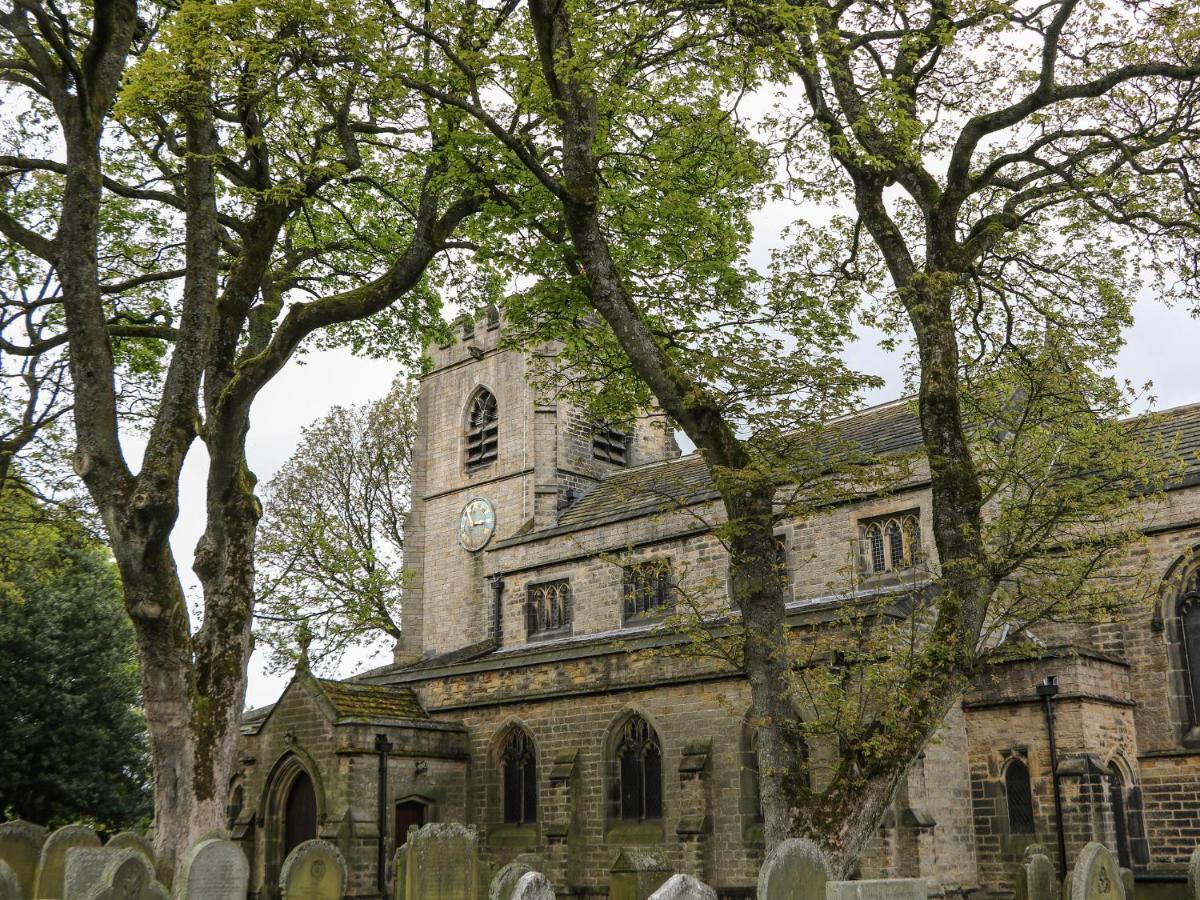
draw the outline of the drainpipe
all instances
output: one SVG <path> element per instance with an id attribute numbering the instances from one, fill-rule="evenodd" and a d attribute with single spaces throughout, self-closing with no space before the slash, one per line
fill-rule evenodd
<path id="1" fill-rule="evenodd" d="M 497 649 L 500 647 L 502 635 L 502 597 L 505 585 L 503 575 L 498 573 L 487 577 L 493 591 L 492 637 Z"/>
<path id="2" fill-rule="evenodd" d="M 388 753 L 392 750 L 394 745 L 388 739 L 387 734 L 379 733 L 375 735 L 375 749 L 378 754 L 378 858 L 377 883 L 381 898 L 385 898 L 387 894 L 386 886 L 387 876 L 386 868 L 387 864 L 386 842 L 387 834 L 387 807 L 388 803 L 387 786 Z"/>
<path id="3" fill-rule="evenodd" d="M 1057 676 L 1047 676 L 1043 682 L 1037 686 L 1037 695 L 1043 699 L 1044 712 L 1048 737 L 1053 791 L 1055 804 L 1058 858 L 1058 876 L 1060 883 L 1066 879 L 1066 853 L 1061 788 L 1058 770 L 1058 763 L 1055 730 L 1054 698 L 1059 691 Z"/>

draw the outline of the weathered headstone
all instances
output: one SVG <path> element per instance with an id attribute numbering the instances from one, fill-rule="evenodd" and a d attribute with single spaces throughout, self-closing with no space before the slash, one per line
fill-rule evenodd
<path id="1" fill-rule="evenodd" d="M 514 888 L 512 895 L 512 900 L 555 900 L 555 893 L 552 884 L 544 874 L 538 872 L 530 871 L 521 876 Z"/>
<path id="2" fill-rule="evenodd" d="M 628 847 L 621 850 L 610 869 L 611 876 L 609 896 L 610 900 L 646 900 L 665 883 L 672 873 L 661 852 L 653 849 L 640 847 Z"/>
<path id="3" fill-rule="evenodd" d="M 104 847 L 76 847 L 67 851 L 62 897 L 66 900 L 81 900 L 92 893 L 102 882 L 105 869 L 112 858 L 114 852 Z"/>
<path id="4" fill-rule="evenodd" d="M 138 851 L 128 850 L 118 850 L 112 853 L 101 877 L 101 883 L 85 900 L 144 900 L 145 894 L 154 880 L 153 873 L 147 860 Z"/>
<path id="5" fill-rule="evenodd" d="M 229 840 L 209 838 L 195 845 L 185 859 L 180 874 L 178 900 L 245 900 L 249 879 L 249 863 L 244 853 L 238 845 Z"/>
<path id="6" fill-rule="evenodd" d="M 346 864 L 341 852 L 331 843 L 321 839 L 314 839 L 302 843 L 292 850 L 284 862 L 280 877 L 281 900 L 342 900 L 346 886 Z"/>
<path id="7" fill-rule="evenodd" d="M 1135 879 L 1132 870 L 1127 868 L 1120 868 L 1120 874 L 1125 894 L 1126 900 L 1133 900 L 1135 889 Z"/>
<path id="8" fill-rule="evenodd" d="M 26 896 L 14 870 L 4 860 L 0 859 L 0 900 L 25 900 Z"/>
<path id="9" fill-rule="evenodd" d="M 129 900 L 155 900 L 161 893 L 161 888 L 155 880 L 155 873 L 150 861 L 139 851 L 127 848 L 113 848 L 107 845 L 100 848 L 73 848 L 68 851 L 63 896 L 63 900 L 91 900 L 95 897 L 124 897 L 129 893 Z M 129 885 L 137 885 L 136 891 Z"/>
<path id="10" fill-rule="evenodd" d="M 533 871 L 529 866 L 521 862 L 511 862 L 502 867 L 489 884 L 488 900 L 511 900 L 515 888 L 521 877 Z"/>
<path id="11" fill-rule="evenodd" d="M 767 856 L 760 870 L 757 889 L 758 900 L 825 900 L 825 886 L 831 875 L 827 861 L 821 850 L 812 842 L 806 839 L 787 839 L 776 845 Z"/>
<path id="12" fill-rule="evenodd" d="M 20 886 L 22 898 L 33 897 L 38 864 L 46 835 L 45 829 L 21 820 L 14 820 L 0 824 L 0 861 L 6 862 L 13 872 Z"/>
<path id="13" fill-rule="evenodd" d="M 64 887 L 67 853 L 72 848 L 96 848 L 100 846 L 100 839 L 90 827 L 79 825 L 65 825 L 48 836 L 42 848 L 33 897 L 37 900 L 62 900 Z"/>
<path id="14" fill-rule="evenodd" d="M 124 831 L 113 836 L 104 846 L 109 849 L 129 849 L 141 853 L 148 861 L 153 870 L 157 863 L 152 846 L 148 840 L 136 832 Z"/>
<path id="15" fill-rule="evenodd" d="M 1065 900 L 1126 900 L 1125 893 L 1117 861 L 1111 852 L 1102 844 L 1091 842 L 1086 845 L 1078 856 L 1072 873 L 1070 893 Z"/>
<path id="16" fill-rule="evenodd" d="M 1189 889 L 1189 897 L 1193 900 L 1200 900 L 1200 845 L 1192 853 L 1189 859 L 1187 874 Z"/>
<path id="17" fill-rule="evenodd" d="M 407 856 L 408 852 L 407 843 L 397 849 L 394 855 L 392 867 L 393 879 L 393 900 L 407 900 Z"/>
<path id="18" fill-rule="evenodd" d="M 1039 853 L 1031 855 L 1022 867 L 1023 882 L 1026 892 L 1026 900 L 1058 900 L 1059 890 L 1056 871 L 1048 856 Z"/>
<path id="19" fill-rule="evenodd" d="M 713 888 L 691 876 L 677 873 L 670 878 L 651 896 L 650 900 L 717 900 L 717 894 Z"/>
<path id="20" fill-rule="evenodd" d="M 406 873 L 407 883 L 405 897 L 414 900 L 473 900 L 482 894 L 486 885 L 485 875 L 479 861 L 477 832 L 475 828 L 456 823 L 431 823 L 409 831 L 407 845 Z"/>
<path id="21" fill-rule="evenodd" d="M 831 881 L 826 884 L 826 900 L 927 900 L 928 895 L 926 882 L 922 879 L 907 879 L 892 879 L 849 881 Z"/>

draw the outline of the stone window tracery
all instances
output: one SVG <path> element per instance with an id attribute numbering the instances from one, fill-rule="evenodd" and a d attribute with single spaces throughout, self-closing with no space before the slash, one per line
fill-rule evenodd
<path id="1" fill-rule="evenodd" d="M 1177 605 L 1179 647 L 1185 675 L 1189 710 L 1192 727 L 1200 725 L 1200 587 L 1197 583 L 1197 573 L 1193 573 L 1185 585 Z"/>
<path id="2" fill-rule="evenodd" d="M 919 515 L 916 510 L 860 521 L 860 540 L 863 571 L 868 574 L 880 574 L 902 570 L 916 565 L 922 554 Z"/>
<path id="3" fill-rule="evenodd" d="M 670 561 L 665 559 L 655 559 L 628 565 L 625 569 L 623 592 L 623 612 L 625 621 L 666 611 L 673 605 L 674 601 Z"/>
<path id="4" fill-rule="evenodd" d="M 662 754 L 658 736 L 646 720 L 638 715 L 633 715 L 623 724 L 616 747 L 620 819 L 627 821 L 657 820 L 662 818 Z"/>
<path id="5" fill-rule="evenodd" d="M 571 600 L 569 579 L 561 579 L 555 581 L 532 585 L 527 588 L 527 637 L 535 637 L 564 631 L 570 628 Z"/>
<path id="6" fill-rule="evenodd" d="M 474 396 L 469 407 L 467 419 L 466 448 L 466 465 L 469 472 L 495 462 L 498 448 L 498 410 L 496 398 L 489 390 L 481 388 Z"/>
<path id="7" fill-rule="evenodd" d="M 514 725 L 506 738 L 500 756 L 502 787 L 503 821 L 507 824 L 523 825 L 535 823 L 537 819 L 537 790 L 536 757 L 533 741 L 524 729 Z"/>

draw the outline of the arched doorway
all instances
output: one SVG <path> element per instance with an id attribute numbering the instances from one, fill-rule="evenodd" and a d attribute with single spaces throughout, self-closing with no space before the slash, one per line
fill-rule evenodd
<path id="1" fill-rule="evenodd" d="M 316 793 L 311 779 L 306 771 L 301 770 L 293 780 L 288 793 L 284 809 L 283 859 L 298 845 L 317 836 L 317 808 Z"/>

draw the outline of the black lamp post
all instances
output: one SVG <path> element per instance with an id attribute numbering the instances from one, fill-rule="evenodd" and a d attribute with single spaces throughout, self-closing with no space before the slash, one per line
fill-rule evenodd
<path id="1" fill-rule="evenodd" d="M 1055 728 L 1054 699 L 1059 691 L 1057 676 L 1047 676 L 1042 683 L 1037 686 L 1037 694 L 1043 700 L 1046 725 L 1048 736 L 1052 783 L 1055 804 L 1058 859 L 1058 875 L 1060 883 L 1066 880 L 1066 855 L 1061 788 L 1059 778 Z"/>

